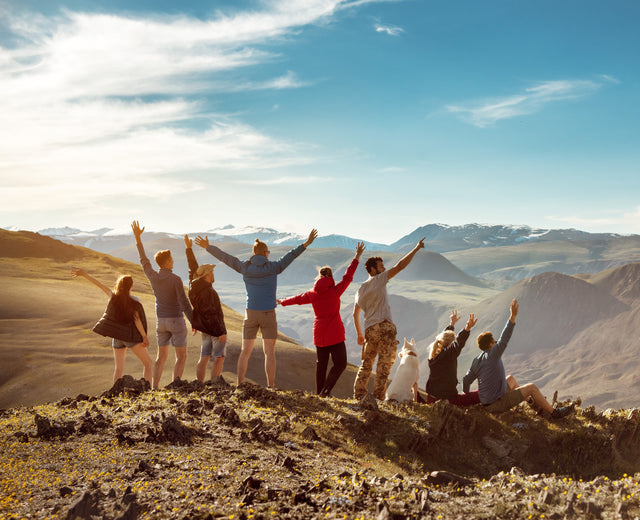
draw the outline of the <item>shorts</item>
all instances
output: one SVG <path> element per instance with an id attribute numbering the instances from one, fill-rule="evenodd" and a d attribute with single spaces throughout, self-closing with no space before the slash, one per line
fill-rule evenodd
<path id="1" fill-rule="evenodd" d="M 277 339 L 277 325 L 275 309 L 264 311 L 259 311 L 246 309 L 245 316 L 243 323 L 243 339 L 256 339 L 259 328 L 263 339 Z"/>
<path id="2" fill-rule="evenodd" d="M 215 358 L 225 357 L 226 351 L 226 341 L 220 341 L 219 337 L 210 335 L 203 332 L 201 333 L 202 339 L 201 351 L 200 356 L 202 357 L 214 355 L 212 356 Z"/>
<path id="3" fill-rule="evenodd" d="M 524 397 L 522 393 L 519 389 L 508 389 L 502 397 L 490 404 L 485 406 L 485 410 L 492 413 L 501 413 L 506 411 L 512 408 L 517 405 L 521 402 L 524 401 Z"/>
<path id="4" fill-rule="evenodd" d="M 175 347 L 185 347 L 187 344 L 187 328 L 183 317 L 165 318 L 161 318 L 159 317 L 157 321 L 157 327 L 156 327 L 158 347 L 162 347 L 167 346 L 171 343 Z"/>
<path id="5" fill-rule="evenodd" d="M 131 348 L 132 347 L 139 343 L 140 342 L 129 342 L 113 338 L 112 339 L 112 347 L 115 349 Z"/>

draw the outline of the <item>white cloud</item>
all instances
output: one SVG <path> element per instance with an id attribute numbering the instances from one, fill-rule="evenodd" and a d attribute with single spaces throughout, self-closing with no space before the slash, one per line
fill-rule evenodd
<path id="1" fill-rule="evenodd" d="M 403 28 L 396 26 L 376 24 L 375 27 L 376 32 L 380 32 L 392 36 L 397 36 L 404 32 Z"/>
<path id="2" fill-rule="evenodd" d="M 546 216 L 549 221 L 561 223 L 562 225 L 574 228 L 588 230 L 594 232 L 610 232 L 615 229 L 616 232 L 625 233 L 640 234 L 640 206 L 626 211 L 609 212 L 608 215 L 595 217 L 591 216 L 586 217 L 577 215 L 561 216 Z"/>
<path id="3" fill-rule="evenodd" d="M 33 13 L 21 16 L 7 11 L 2 24 L 11 30 L 13 47 L 0 48 L 0 158 L 0 186 L 6 199 L 0 212 L 27 211 L 56 207 L 83 207 L 110 196 L 116 197 L 136 192 L 149 197 L 162 197 L 169 190 L 180 193 L 203 188 L 210 182 L 225 182 L 230 171 L 260 170 L 306 164 L 314 160 L 301 146 L 271 137 L 232 116 L 208 113 L 200 96 L 237 90 L 288 89 L 310 85 L 291 70 L 269 80 L 246 80 L 255 66 L 281 58 L 270 49 L 308 24 L 324 23 L 339 12 L 368 2 L 347 0 L 275 0 L 264 4 L 264 10 L 222 14 L 203 20 L 181 16 L 147 17 L 65 11 L 50 19 Z M 200 182 L 182 181 L 180 175 L 199 173 Z M 226 79 L 233 73 L 235 84 Z"/>
<path id="4" fill-rule="evenodd" d="M 296 177 L 286 176 L 277 178 L 261 179 L 257 178 L 249 179 L 235 179 L 233 182 L 240 184 L 260 186 L 277 185 L 308 184 L 332 182 L 336 180 L 331 177 L 303 176 Z"/>
<path id="5" fill-rule="evenodd" d="M 526 89 L 522 93 L 504 97 L 484 100 L 473 104 L 465 105 L 450 105 L 445 108 L 448 112 L 456 114 L 465 121 L 477 127 L 485 127 L 490 126 L 501 120 L 530 114 L 540 111 L 551 102 L 578 99 L 591 94 L 601 88 L 602 83 L 590 80 L 559 80 L 542 82 Z"/>

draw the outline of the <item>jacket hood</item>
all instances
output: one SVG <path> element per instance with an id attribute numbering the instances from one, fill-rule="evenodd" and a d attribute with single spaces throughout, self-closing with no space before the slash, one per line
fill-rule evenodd
<path id="1" fill-rule="evenodd" d="M 317 280 L 314 285 L 314 292 L 318 293 L 322 293 L 335 286 L 335 282 L 333 278 L 324 276 Z"/>

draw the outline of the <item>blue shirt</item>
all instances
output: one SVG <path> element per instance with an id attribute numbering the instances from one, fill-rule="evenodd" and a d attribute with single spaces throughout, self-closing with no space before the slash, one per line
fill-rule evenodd
<path id="1" fill-rule="evenodd" d="M 508 321 L 497 343 L 490 349 L 485 351 L 474 359 L 470 368 L 463 379 L 463 392 L 468 393 L 472 382 L 478 378 L 478 387 L 480 402 L 486 405 L 491 404 L 503 396 L 506 392 L 507 388 L 505 371 L 501 357 L 506 348 L 515 327 L 515 323 Z"/>
<path id="2" fill-rule="evenodd" d="M 147 257 L 142 244 L 137 244 L 140 260 L 143 270 L 149 281 L 156 299 L 156 314 L 158 318 L 167 318 L 182 317 L 183 312 L 191 322 L 192 316 L 192 308 L 190 303 L 186 296 L 184 286 L 180 277 L 173 273 L 170 269 L 162 268 L 157 272 L 152 268 L 150 260 Z"/>
<path id="3" fill-rule="evenodd" d="M 246 261 L 242 261 L 213 245 L 207 246 L 207 251 L 219 260 L 242 275 L 245 285 L 247 298 L 245 307 L 250 310 L 265 311 L 274 309 L 276 305 L 277 276 L 296 258 L 307 248 L 303 244 L 291 250 L 278 261 L 269 261 L 264 255 L 255 255 Z"/>

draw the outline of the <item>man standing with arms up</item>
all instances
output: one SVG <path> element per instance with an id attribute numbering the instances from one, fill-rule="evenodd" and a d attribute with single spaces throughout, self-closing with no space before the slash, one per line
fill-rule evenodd
<path id="1" fill-rule="evenodd" d="M 213 256 L 242 275 L 244 280 L 247 298 L 247 303 L 243 328 L 242 349 L 238 359 L 237 370 L 237 384 L 242 383 L 245 377 L 249 359 L 259 330 L 261 331 L 265 358 L 265 370 L 268 387 L 274 387 L 276 370 L 275 345 L 277 336 L 276 305 L 277 276 L 314 241 L 317 236 L 317 230 L 313 229 L 304 243 L 293 249 L 276 262 L 268 259 L 270 252 L 267 244 L 257 239 L 253 246 L 253 255 L 248 261 L 242 261 L 209 243 L 208 237 L 203 238 L 199 236 L 194 240 L 197 245 L 204 248 Z"/>
<path id="2" fill-rule="evenodd" d="M 424 248 L 424 238 L 422 238 L 411 251 L 387 271 L 381 257 L 371 257 L 366 260 L 365 267 L 369 275 L 368 280 L 363 283 L 356 294 L 353 315 L 358 344 L 363 346 L 362 353 L 362 363 L 358 371 L 354 384 L 354 398 L 361 399 L 367 392 L 367 385 L 376 356 L 378 359 L 373 395 L 376 399 L 384 400 L 388 376 L 395 360 L 398 342 L 396 338 L 397 331 L 392 319 L 391 310 L 389 305 L 386 285 L 388 281 L 409 265 L 418 250 Z M 364 310 L 364 335 L 362 331 L 360 316 Z"/>
<path id="3" fill-rule="evenodd" d="M 187 353 L 187 329 L 183 316 L 183 312 L 191 322 L 192 316 L 192 308 L 186 296 L 182 279 L 172 272 L 174 263 L 170 250 L 160 250 L 153 256 L 161 270 L 155 271 L 145 253 L 141 240 L 141 236 L 144 230 L 136 220 L 131 225 L 140 257 L 140 262 L 153 290 L 156 299 L 157 331 L 158 354 L 153 369 L 152 388 L 158 388 L 160 380 L 168 354 L 169 344 L 174 344 L 176 359 L 173 374 L 173 380 L 181 378 L 184 370 Z"/>

